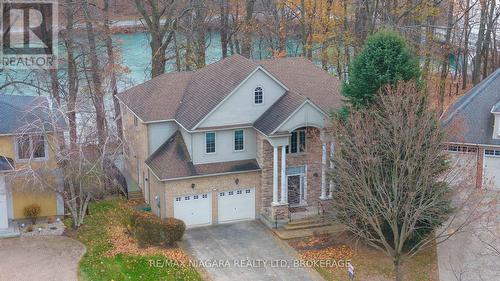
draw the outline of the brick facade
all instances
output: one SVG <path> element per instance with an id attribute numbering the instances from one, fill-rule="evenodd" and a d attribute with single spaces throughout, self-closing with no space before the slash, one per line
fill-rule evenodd
<path id="1" fill-rule="evenodd" d="M 287 154 L 286 165 L 288 167 L 307 166 L 306 179 L 307 177 L 307 206 L 316 206 L 321 194 L 321 188 L 322 144 L 320 138 L 320 131 L 315 128 L 308 128 L 306 135 L 306 152 L 302 153 Z M 257 160 L 262 169 L 261 176 L 261 213 L 269 212 L 265 209 L 271 206 L 273 193 L 273 148 L 270 143 L 266 140 L 264 135 L 257 133 Z M 281 198 L 281 148 L 279 148 L 278 170 L 280 175 L 278 177 L 278 198 Z M 274 217 L 276 211 L 282 216 L 286 215 L 282 208 L 275 208 L 268 214 Z M 330 146 L 327 144 L 327 155 L 329 158 L 330 152 Z M 329 181 L 326 178 L 326 189 L 328 190 Z M 328 157 L 327 163 L 330 161 Z"/>
<path id="2" fill-rule="evenodd" d="M 479 148 L 477 149 L 476 166 L 476 178 L 475 187 L 478 188 L 482 188 L 483 184 L 483 177 L 484 161 L 484 157 L 485 149 L 483 148 Z"/>

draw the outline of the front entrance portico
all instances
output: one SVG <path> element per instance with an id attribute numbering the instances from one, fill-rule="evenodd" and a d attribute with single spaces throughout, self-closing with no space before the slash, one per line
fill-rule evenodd
<path id="1" fill-rule="evenodd" d="M 273 220 L 281 219 L 282 220 L 289 218 L 290 207 L 301 207 L 292 209 L 294 211 L 300 210 L 309 211 L 319 206 L 318 201 L 331 199 L 333 190 L 333 182 L 328 179 L 328 170 L 333 168 L 333 164 L 330 160 L 333 155 L 333 142 L 326 140 L 320 132 L 323 130 L 313 127 L 301 127 L 289 134 L 284 134 L 277 137 L 269 137 L 265 139 L 272 145 L 272 167 L 270 167 L 272 172 L 272 200 L 270 210 L 270 214 Z"/>

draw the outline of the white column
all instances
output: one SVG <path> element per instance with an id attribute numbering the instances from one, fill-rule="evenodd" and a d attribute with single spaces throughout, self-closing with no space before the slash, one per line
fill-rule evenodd
<path id="1" fill-rule="evenodd" d="M 286 180 L 286 153 L 285 146 L 282 146 L 281 149 L 281 203 L 286 204 L 288 201 L 288 194 Z"/>
<path id="2" fill-rule="evenodd" d="M 334 164 L 333 160 L 335 147 L 333 140 L 330 144 L 330 170 L 333 170 L 334 168 Z M 328 197 L 332 199 L 334 186 L 333 180 L 330 180 L 329 185 L 329 190 Z"/>
<path id="3" fill-rule="evenodd" d="M 326 172 L 327 158 L 327 154 L 326 145 L 323 141 L 322 146 L 322 156 L 321 175 L 321 194 L 320 199 L 327 199 L 326 192 Z"/>
<path id="4" fill-rule="evenodd" d="M 273 148 L 273 204 L 278 204 L 278 148 L 279 147 L 275 146 Z"/>

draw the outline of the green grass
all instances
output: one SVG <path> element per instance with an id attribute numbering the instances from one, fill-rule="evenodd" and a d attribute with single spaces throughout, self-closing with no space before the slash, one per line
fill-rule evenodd
<path id="1" fill-rule="evenodd" d="M 104 280 L 108 281 L 113 280 L 117 281 L 122 280 L 146 280 L 150 281 L 159 280 L 202 280 L 198 272 L 192 267 L 182 267 L 171 263 L 163 262 L 156 266 L 150 266 L 150 261 L 165 261 L 165 257 L 161 256 L 145 256 L 117 255 L 113 257 L 107 257 L 105 254 L 113 248 L 107 231 L 108 221 L 120 219 L 120 215 L 119 200 L 112 201 L 101 201 L 90 205 L 90 215 L 86 216 L 85 221 L 85 225 L 78 230 L 77 239 L 87 246 L 87 251 L 81 260 L 79 267 L 80 279 L 95 281 Z"/>

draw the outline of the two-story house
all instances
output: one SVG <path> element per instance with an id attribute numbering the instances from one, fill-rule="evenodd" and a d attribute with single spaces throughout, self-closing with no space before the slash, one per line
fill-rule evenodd
<path id="1" fill-rule="evenodd" d="M 0 231 L 8 229 L 12 220 L 24 219 L 24 208 L 36 202 L 41 208 L 41 217 L 50 217 L 64 214 L 64 202 L 56 190 L 63 188 L 55 156 L 54 135 L 51 129 L 51 108 L 48 99 L 44 97 L 9 95 L 0 95 L 0 222 Z M 33 180 L 26 178 L 31 175 L 23 172 L 29 166 L 31 171 L 42 169 L 51 173 L 39 173 L 45 183 L 54 187 L 50 190 L 35 186 Z M 64 127 L 64 122 L 62 118 L 59 123 Z"/>
<path id="2" fill-rule="evenodd" d="M 122 107 L 123 129 L 128 145 L 125 151 L 127 172 L 137 181 L 153 211 L 160 217 L 174 217 L 184 220 L 188 226 L 195 226 L 263 218 L 270 221 L 281 220 L 288 216 L 288 212 L 316 212 L 320 202 L 331 198 L 333 185 L 326 176 L 331 165 L 330 156 L 334 150 L 334 144 L 323 132 L 328 123 L 330 110 L 339 109 L 343 101 L 339 91 L 339 81 L 304 58 L 284 58 L 254 61 L 235 55 L 195 71 L 167 73 L 129 89 L 118 95 Z"/>
<path id="3" fill-rule="evenodd" d="M 447 149 L 455 159 L 463 163 L 462 167 L 472 171 L 472 177 L 475 181 L 476 188 L 484 188 L 496 190 L 500 190 L 500 69 L 498 69 L 477 85 L 450 107 L 443 119 L 443 123 L 450 133 L 449 142 Z"/>

